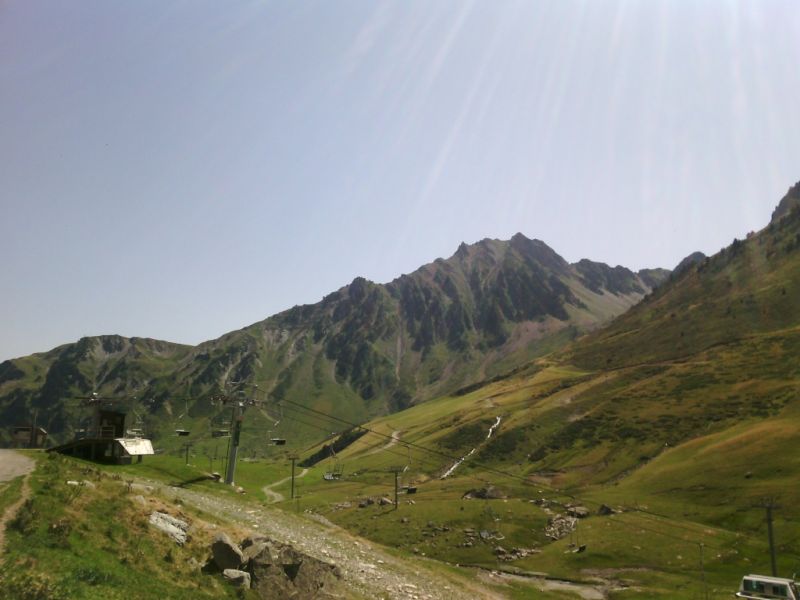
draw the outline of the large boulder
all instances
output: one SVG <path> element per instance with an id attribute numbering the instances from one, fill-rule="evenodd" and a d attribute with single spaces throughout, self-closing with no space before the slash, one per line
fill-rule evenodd
<path id="1" fill-rule="evenodd" d="M 211 546 L 213 561 L 220 570 L 231 569 L 238 569 L 245 563 L 245 559 L 241 549 L 225 534 L 223 533 L 216 536 Z"/>
<path id="2" fill-rule="evenodd" d="M 321 599 L 335 597 L 341 572 L 335 565 L 327 563 L 297 551 L 293 547 L 271 540 L 259 542 L 250 547 L 263 546 L 260 551 L 249 560 L 248 569 L 252 577 L 251 586 L 262 600 L 273 600 L 317 598 Z"/>

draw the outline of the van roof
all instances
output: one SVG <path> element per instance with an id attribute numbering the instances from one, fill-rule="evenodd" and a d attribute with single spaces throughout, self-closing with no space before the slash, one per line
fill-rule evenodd
<path id="1" fill-rule="evenodd" d="M 792 579 L 775 577 L 771 576 L 751 574 L 744 577 L 750 579 L 756 579 L 767 582 L 782 583 L 787 584 L 796 582 Z"/>

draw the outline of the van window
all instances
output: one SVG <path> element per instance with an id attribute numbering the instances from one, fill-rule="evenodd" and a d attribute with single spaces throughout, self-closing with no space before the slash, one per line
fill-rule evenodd
<path id="1" fill-rule="evenodd" d="M 744 579 L 743 584 L 744 591 L 766 593 L 765 587 L 763 583 L 756 580 Z"/>
<path id="2" fill-rule="evenodd" d="M 788 598 L 788 586 L 780 584 L 772 584 L 772 593 L 777 596 L 784 598 Z"/>

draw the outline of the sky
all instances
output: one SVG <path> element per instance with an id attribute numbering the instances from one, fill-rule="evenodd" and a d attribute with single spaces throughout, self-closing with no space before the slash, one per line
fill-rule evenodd
<path id="1" fill-rule="evenodd" d="M 383 283 L 483 238 L 509 239 L 516 232 L 544 241 L 570 262 L 585 258 L 633 268 L 672 267 L 695 249 L 709 254 L 767 223 L 777 202 L 800 177 L 800 4 L 795 0 L 707 1 L 392 1 L 78 0 L 0 0 L 0 360 L 46 350 L 86 335 L 121 334 L 195 344 L 262 319 L 297 304 L 313 303 L 359 276 Z"/>

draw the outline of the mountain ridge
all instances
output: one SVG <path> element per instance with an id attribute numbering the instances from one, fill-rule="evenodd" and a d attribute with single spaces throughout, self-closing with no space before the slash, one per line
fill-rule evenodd
<path id="1" fill-rule="evenodd" d="M 194 411 L 196 417 L 212 413 L 202 400 L 229 379 L 259 381 L 271 396 L 334 405 L 352 419 L 392 412 L 474 382 L 558 347 L 581 333 L 596 328 L 636 303 L 669 274 L 667 270 L 652 269 L 643 276 L 621 266 L 613 267 L 586 259 L 571 265 L 541 240 L 530 239 L 519 233 L 507 241 L 485 239 L 469 246 L 463 242 L 449 259 L 438 259 L 381 285 L 359 277 L 313 304 L 299 305 L 193 347 L 149 338 L 126 338 L 114 335 L 89 337 L 40 353 L 6 361 L 0 367 L 0 423 L 11 424 L 32 407 L 59 406 L 62 398 L 94 391 L 145 396 L 153 400 L 148 410 L 163 425 L 173 413 L 177 392 L 202 399 Z M 69 410 L 55 410 L 48 424 L 54 431 L 68 431 Z"/>

